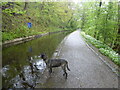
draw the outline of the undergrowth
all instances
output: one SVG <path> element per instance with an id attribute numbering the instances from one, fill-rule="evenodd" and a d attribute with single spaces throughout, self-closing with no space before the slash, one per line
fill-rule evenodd
<path id="1" fill-rule="evenodd" d="M 2 32 L 2 42 L 4 42 L 8 40 L 12 40 L 18 38 L 25 37 L 33 35 L 41 34 L 42 33 L 46 33 L 44 32 L 39 32 L 29 29 L 25 27 L 22 28 L 24 29 L 18 29 L 12 32 Z"/>

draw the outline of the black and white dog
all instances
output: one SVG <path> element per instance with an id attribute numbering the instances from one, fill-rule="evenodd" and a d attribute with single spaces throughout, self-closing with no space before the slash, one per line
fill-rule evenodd
<path id="1" fill-rule="evenodd" d="M 44 60 L 46 64 L 49 69 L 49 73 L 52 73 L 52 68 L 57 67 L 62 67 L 62 68 L 64 72 L 63 77 L 65 74 L 67 80 L 68 73 L 67 75 L 66 68 L 70 71 L 70 70 L 68 66 L 68 62 L 64 59 L 47 59 L 47 56 L 45 54 L 41 54 L 40 57 Z"/>

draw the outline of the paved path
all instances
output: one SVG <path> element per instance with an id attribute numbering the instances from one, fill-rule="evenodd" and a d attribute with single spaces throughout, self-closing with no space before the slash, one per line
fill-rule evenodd
<path id="1" fill-rule="evenodd" d="M 45 80 L 47 81 L 42 84 L 44 85 L 37 85 L 37 87 L 55 88 L 118 88 L 118 79 L 117 75 L 113 73 L 109 67 L 103 63 L 97 55 L 87 47 L 85 42 L 80 35 L 80 31 L 74 31 L 74 32 L 67 36 L 61 44 L 62 49 L 61 47 L 60 53 L 58 58 L 62 58 L 66 59 L 69 63 L 69 68 L 71 69 L 70 73 L 68 70 L 68 78 L 66 81 L 65 79 L 62 74 L 63 74 L 63 72 L 61 68 L 56 68 L 54 69 L 52 74 L 51 77 L 50 77 Z"/>

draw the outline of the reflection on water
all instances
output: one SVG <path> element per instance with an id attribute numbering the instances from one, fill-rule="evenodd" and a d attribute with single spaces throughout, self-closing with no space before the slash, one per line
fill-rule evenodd
<path id="1" fill-rule="evenodd" d="M 7 48 L 3 48 L 2 53 L 3 51 L 2 58 L 2 63 L 3 67 L 1 73 L 2 71 L 2 80 L 3 88 L 35 88 L 36 84 L 39 83 L 43 83 L 40 81 L 36 81 L 39 79 L 43 77 L 43 73 L 46 67 L 46 63 L 45 65 L 44 61 L 39 58 L 40 53 L 46 53 L 48 56 L 48 58 L 51 58 L 52 55 L 55 51 L 57 47 L 64 38 L 68 33 L 64 32 L 60 33 L 44 36 L 35 40 L 30 41 L 25 43 L 13 46 Z"/>

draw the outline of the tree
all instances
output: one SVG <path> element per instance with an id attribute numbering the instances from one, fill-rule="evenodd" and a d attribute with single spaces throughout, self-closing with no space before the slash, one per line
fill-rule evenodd
<path id="1" fill-rule="evenodd" d="M 118 37 L 119 39 L 119 30 L 118 26 L 119 28 L 118 19 L 119 21 L 118 17 L 119 13 L 118 15 L 118 2 L 111 2 L 105 3 L 107 2 L 103 2 L 99 1 L 101 2 L 86 2 L 82 3 L 82 7 L 79 7 L 80 11 L 78 12 L 79 14 L 79 19 L 81 20 L 79 24 L 80 24 L 83 31 L 84 31 L 88 34 L 103 42 L 112 48 L 114 48 L 117 52 L 118 50 L 120 45 L 118 44 L 119 42 Z"/>

